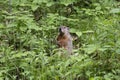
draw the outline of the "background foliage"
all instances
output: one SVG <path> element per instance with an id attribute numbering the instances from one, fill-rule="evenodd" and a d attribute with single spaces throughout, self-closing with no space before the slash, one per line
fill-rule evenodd
<path id="1" fill-rule="evenodd" d="M 120 0 L 0 0 L 0 57 L 0 79 L 3 80 L 119 80 L 120 78 Z M 61 58 L 60 53 L 56 45 L 55 39 L 58 33 L 57 28 L 61 25 L 70 26 L 70 32 L 77 35 L 77 40 L 73 41 L 74 45 L 74 55 L 67 57 L 65 56 Z"/>

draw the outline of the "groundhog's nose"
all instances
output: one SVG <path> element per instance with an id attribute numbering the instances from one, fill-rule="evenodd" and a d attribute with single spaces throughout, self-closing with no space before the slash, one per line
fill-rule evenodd
<path id="1" fill-rule="evenodd" d="M 59 32 L 62 32 L 61 27 L 59 28 Z"/>

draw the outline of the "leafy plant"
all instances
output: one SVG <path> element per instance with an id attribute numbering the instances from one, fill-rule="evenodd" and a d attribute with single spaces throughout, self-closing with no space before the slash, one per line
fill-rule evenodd
<path id="1" fill-rule="evenodd" d="M 0 42 L 0 79 L 3 80 L 119 80 L 120 76 L 120 62 L 119 64 L 120 58 L 120 19 L 120 2 L 117 0 L 59 0 L 1 0 L 0 3 Z M 70 27 L 70 33 L 75 34 L 77 37 L 75 41 L 73 41 L 74 47 L 74 54 L 69 56 L 61 55 L 67 53 L 62 49 L 57 48 L 56 43 L 56 37 L 58 33 L 58 26 L 63 25 Z"/>

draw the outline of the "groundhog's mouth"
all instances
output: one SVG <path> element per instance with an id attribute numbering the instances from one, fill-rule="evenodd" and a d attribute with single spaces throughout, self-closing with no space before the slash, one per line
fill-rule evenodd
<path id="1" fill-rule="evenodd" d="M 61 36 L 65 34 L 61 31 L 60 34 Z"/>

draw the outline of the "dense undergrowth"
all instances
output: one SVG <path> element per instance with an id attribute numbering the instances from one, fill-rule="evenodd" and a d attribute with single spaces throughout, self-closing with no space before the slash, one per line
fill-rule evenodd
<path id="1" fill-rule="evenodd" d="M 119 0 L 1 0 L 0 3 L 0 60 L 0 80 L 119 80 L 120 78 L 120 4 Z M 68 56 L 70 57 L 64 56 L 60 56 L 61 52 L 57 48 L 55 39 L 58 33 L 57 28 L 61 25 L 70 26 L 70 32 L 77 35 L 77 40 L 73 41 L 74 45 L 74 55 Z"/>

